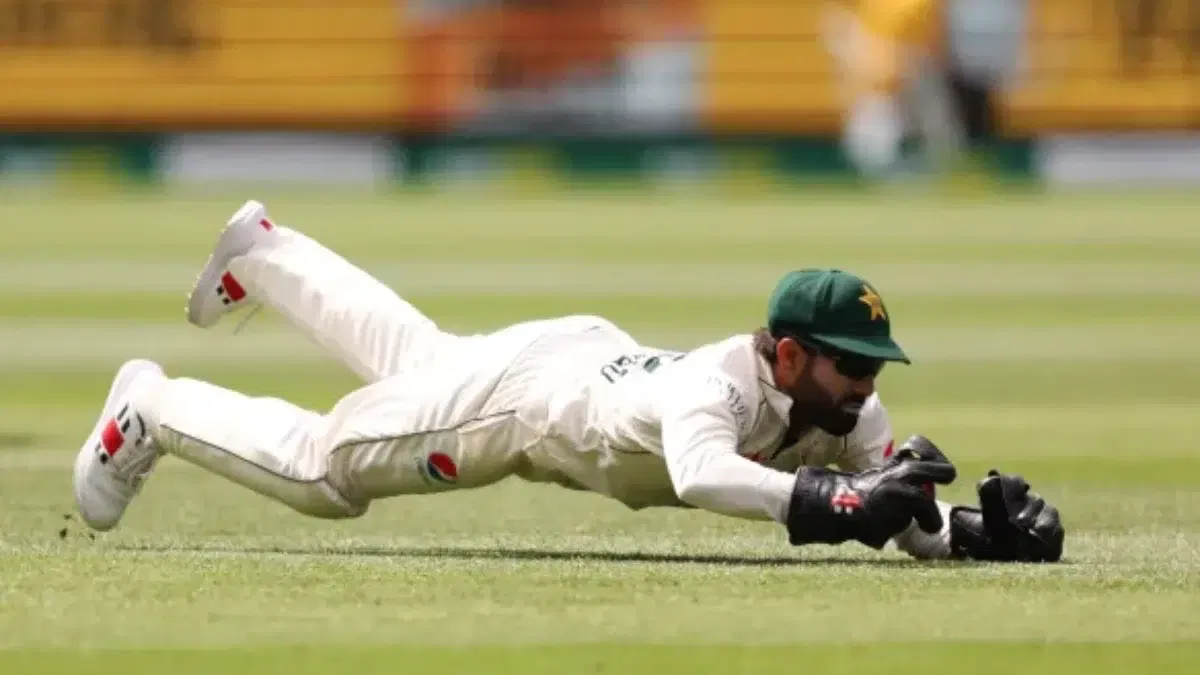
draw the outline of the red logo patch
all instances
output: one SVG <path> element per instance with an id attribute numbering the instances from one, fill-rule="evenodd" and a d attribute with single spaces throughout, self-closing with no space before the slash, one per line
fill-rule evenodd
<path id="1" fill-rule="evenodd" d="M 862 506 L 862 500 L 857 494 L 851 493 L 844 493 L 834 496 L 831 500 L 832 507 L 843 509 L 847 511 L 852 511 Z"/>
<path id="2" fill-rule="evenodd" d="M 244 289 L 231 273 L 227 272 L 221 276 L 221 283 L 225 290 L 228 297 L 235 302 L 242 300 L 247 295 Z"/>
<path id="3" fill-rule="evenodd" d="M 435 480 L 446 483 L 455 483 L 458 478 L 458 470 L 456 465 L 452 458 L 443 453 L 432 453 L 428 457 L 425 463 L 426 467 L 426 472 L 429 477 Z"/>
<path id="4" fill-rule="evenodd" d="M 268 218 L 264 218 L 260 220 L 260 226 L 265 230 L 269 231 L 273 230 L 274 226 L 272 222 Z"/>
<path id="5" fill-rule="evenodd" d="M 118 450 L 124 442 L 124 437 L 118 426 L 116 418 L 110 420 L 103 429 L 100 437 L 101 443 L 105 451 L 109 456 L 113 456 Z"/>

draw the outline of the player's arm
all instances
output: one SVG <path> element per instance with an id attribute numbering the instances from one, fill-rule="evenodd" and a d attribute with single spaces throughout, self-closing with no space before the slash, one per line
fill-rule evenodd
<path id="1" fill-rule="evenodd" d="M 1030 485 L 1020 476 L 992 471 L 976 485 L 980 507 L 936 502 L 944 526 L 932 532 L 923 529 L 915 522 L 894 537 L 898 548 L 919 559 L 955 558 L 994 561 L 1027 562 L 1054 562 L 1061 558 L 1064 532 L 1057 509 L 1035 493 L 1030 492 Z M 941 450 L 925 437 L 914 435 L 897 448 L 893 447 L 892 430 L 886 411 L 876 398 L 865 409 L 859 425 L 848 439 L 847 453 L 839 464 L 850 469 L 882 465 L 907 458 L 939 458 L 948 462 Z"/>
<path id="2" fill-rule="evenodd" d="M 729 516 L 785 523 L 796 481 L 794 475 L 765 467 L 738 454 L 739 437 L 746 434 L 753 425 L 757 402 L 726 378 L 714 374 L 705 377 L 682 378 L 679 384 L 672 388 L 665 403 L 662 426 L 664 457 L 675 491 L 681 500 L 695 507 Z"/>
<path id="3" fill-rule="evenodd" d="M 854 430 L 847 438 L 846 453 L 838 460 L 839 467 L 849 471 L 861 470 L 876 466 L 881 466 L 894 459 L 896 451 L 890 417 L 876 393 L 870 397 L 864 405 L 859 421 Z M 942 527 L 934 532 L 926 532 L 913 523 L 896 537 L 894 541 L 899 549 L 918 559 L 937 559 L 951 557 L 950 536 L 950 516 L 953 505 L 937 499 L 936 504 L 942 519 Z"/>
<path id="4" fill-rule="evenodd" d="M 915 519 L 932 532 L 943 526 L 932 501 L 919 487 L 926 482 L 948 483 L 953 480 L 953 466 L 913 461 L 854 474 L 806 466 L 793 475 L 755 463 L 737 453 L 738 442 L 752 427 L 758 404 L 723 374 L 717 373 L 681 378 L 665 392 L 662 422 L 664 457 L 674 488 L 681 501 L 710 512 L 750 519 L 773 520 L 786 526 L 791 544 L 860 542 L 878 549 Z"/>

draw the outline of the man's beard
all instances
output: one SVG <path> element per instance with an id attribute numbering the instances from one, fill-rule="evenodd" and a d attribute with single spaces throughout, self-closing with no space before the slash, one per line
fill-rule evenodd
<path id="1" fill-rule="evenodd" d="M 835 437 L 843 437 L 852 432 L 856 426 L 866 397 L 852 393 L 841 401 L 836 402 L 812 379 L 805 377 L 791 393 L 793 400 L 791 415 L 791 424 L 798 427 L 814 426 Z"/>
<path id="2" fill-rule="evenodd" d="M 846 436 L 853 431 L 857 424 L 864 399 L 858 396 L 852 396 L 840 405 L 836 406 L 825 405 L 814 409 L 809 415 L 812 424 L 829 434 L 836 437 Z"/>

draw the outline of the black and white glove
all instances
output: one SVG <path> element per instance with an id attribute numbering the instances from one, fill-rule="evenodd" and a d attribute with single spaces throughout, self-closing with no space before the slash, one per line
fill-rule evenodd
<path id="1" fill-rule="evenodd" d="M 952 509 L 950 517 L 951 551 L 957 557 L 985 561 L 1020 562 L 1057 562 L 1061 558 L 1065 533 L 1057 509 L 1037 494 L 1030 491 L 1030 485 L 1020 475 L 1004 474 L 992 469 L 977 485 L 980 508 L 957 506 Z"/>
<path id="2" fill-rule="evenodd" d="M 882 466 L 855 473 L 846 473 L 818 467 L 802 467 L 798 472 L 786 522 L 790 543 L 796 545 L 814 543 L 837 544 L 854 540 L 878 550 L 894 537 L 907 529 L 915 519 L 921 529 L 929 533 L 940 532 L 944 523 L 929 485 L 953 483 L 957 469 L 943 456 L 914 456 L 910 453 L 902 458 L 898 456 Z"/>

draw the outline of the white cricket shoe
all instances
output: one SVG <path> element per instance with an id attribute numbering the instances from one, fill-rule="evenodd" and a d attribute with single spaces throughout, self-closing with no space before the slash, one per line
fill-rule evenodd
<path id="1" fill-rule="evenodd" d="M 189 322 L 204 329 L 215 325 L 222 317 L 247 305 L 256 302 L 228 269 L 229 262 L 259 246 L 271 245 L 277 236 L 274 223 L 269 219 L 264 204 L 252 200 L 245 203 L 228 221 L 188 297 L 187 316 Z"/>
<path id="2" fill-rule="evenodd" d="M 116 374 L 96 425 L 77 455 L 74 467 L 74 490 L 77 506 L 83 521 L 93 529 L 104 531 L 112 529 L 120 520 L 127 506 L 140 490 L 160 455 L 152 439 L 142 412 L 135 402 L 135 394 L 165 377 L 162 368 L 154 362 L 139 359 L 126 362 Z"/>

